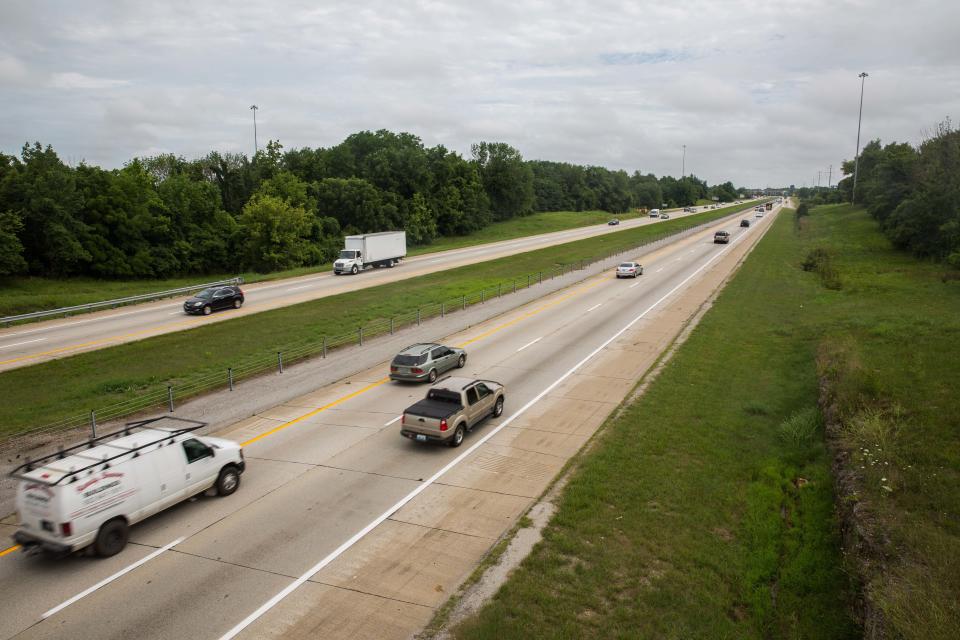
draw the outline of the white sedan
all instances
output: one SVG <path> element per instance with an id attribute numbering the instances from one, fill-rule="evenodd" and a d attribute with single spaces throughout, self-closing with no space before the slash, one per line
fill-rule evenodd
<path id="1" fill-rule="evenodd" d="M 639 275 L 643 275 L 643 269 L 642 265 L 636 262 L 626 262 L 619 264 L 616 270 L 616 278 L 627 277 L 635 278 Z"/>

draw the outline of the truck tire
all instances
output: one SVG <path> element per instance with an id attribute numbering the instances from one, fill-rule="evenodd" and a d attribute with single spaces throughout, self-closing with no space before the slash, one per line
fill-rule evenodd
<path id="1" fill-rule="evenodd" d="M 359 269 L 357 265 L 353 265 L 351 269 L 351 273 L 354 275 L 356 275 L 358 273 Z"/>
<path id="2" fill-rule="evenodd" d="M 449 446 L 453 448 L 459 447 L 462 443 L 464 439 L 465 433 L 465 429 L 463 423 L 461 423 L 455 428 L 454 433 L 451 437 L 448 442 Z"/>
<path id="3" fill-rule="evenodd" d="M 217 495 L 223 497 L 231 495 L 236 491 L 240 484 L 240 473 L 236 466 L 232 465 L 226 465 L 220 472 L 215 485 Z"/>
<path id="4" fill-rule="evenodd" d="M 504 399 L 502 395 L 496 402 L 492 414 L 494 418 L 502 416 L 504 404 Z"/>
<path id="5" fill-rule="evenodd" d="M 103 557 L 110 557 L 119 553 L 126 546 L 129 536 L 129 528 L 125 520 L 121 518 L 115 518 L 108 521 L 101 526 L 94 543 L 94 547 L 98 556 Z"/>
<path id="6" fill-rule="evenodd" d="M 431 369 L 428 375 L 428 380 L 430 383 L 434 383 L 437 379 L 437 374 L 438 376 L 436 369 Z"/>

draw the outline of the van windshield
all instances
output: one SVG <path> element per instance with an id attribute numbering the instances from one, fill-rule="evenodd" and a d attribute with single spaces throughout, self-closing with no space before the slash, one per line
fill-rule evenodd
<path id="1" fill-rule="evenodd" d="M 343 250 L 340 254 L 340 258 L 343 259 L 354 259 L 356 256 L 356 252 L 354 251 Z"/>

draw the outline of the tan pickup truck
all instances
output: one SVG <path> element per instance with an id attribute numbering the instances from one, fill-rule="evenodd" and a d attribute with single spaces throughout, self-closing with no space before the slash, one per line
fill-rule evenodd
<path id="1" fill-rule="evenodd" d="M 478 380 L 462 377 L 447 377 L 438 382 L 428 390 L 426 398 L 409 407 L 404 411 L 401 422 L 401 435 L 416 441 L 431 441 L 444 442 L 453 447 L 458 447 L 463 441 L 465 434 L 487 417 L 498 417 L 503 414 L 504 398 L 504 387 L 499 383 L 487 380 Z"/>

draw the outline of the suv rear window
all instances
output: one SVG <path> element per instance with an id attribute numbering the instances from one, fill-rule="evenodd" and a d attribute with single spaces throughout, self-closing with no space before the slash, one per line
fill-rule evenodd
<path id="1" fill-rule="evenodd" d="M 402 354 L 395 356 L 392 364 L 399 366 L 415 366 L 424 364 L 427 360 L 427 354 L 418 355 L 409 355 Z"/>

